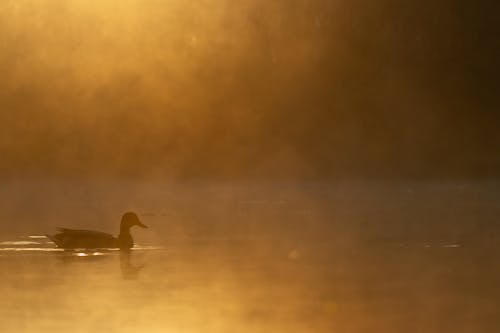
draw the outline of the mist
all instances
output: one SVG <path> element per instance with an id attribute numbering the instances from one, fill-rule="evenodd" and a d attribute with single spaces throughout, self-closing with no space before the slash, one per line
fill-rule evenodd
<path id="1" fill-rule="evenodd" d="M 479 6 L 452 1 L 411 3 L 351 1 L 254 1 L 242 4 L 221 0 L 215 2 L 151 1 L 71 1 L 4 1 L 0 6 L 0 68 L 3 76 L 0 85 L 2 177 L 44 176 L 138 178 L 200 179 L 284 178 L 288 179 L 388 177 L 467 177 L 498 176 L 499 161 L 494 155 L 500 141 L 496 129 L 496 55 L 493 12 L 486 2 Z"/>
<path id="2" fill-rule="evenodd" d="M 5 301 L 0 305 L 0 332 L 49 332 L 72 329 L 76 332 L 313 332 L 498 332 L 498 254 L 500 199 L 500 141 L 498 103 L 499 52 L 497 7 L 494 1 L 308 0 L 247 1 L 209 0 L 2 0 L 0 4 L 0 291 Z M 107 247 L 71 247 L 71 234 L 112 241 Z M 123 225 L 123 215 L 132 211 L 148 229 Z M 129 248 L 119 247 L 124 232 L 130 239 Z"/>

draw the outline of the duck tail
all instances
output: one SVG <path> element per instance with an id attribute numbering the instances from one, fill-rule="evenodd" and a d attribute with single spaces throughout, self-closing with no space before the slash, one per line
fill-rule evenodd
<path id="1" fill-rule="evenodd" d="M 57 240 L 55 236 L 56 235 L 53 235 L 45 234 L 45 236 L 57 245 Z"/>

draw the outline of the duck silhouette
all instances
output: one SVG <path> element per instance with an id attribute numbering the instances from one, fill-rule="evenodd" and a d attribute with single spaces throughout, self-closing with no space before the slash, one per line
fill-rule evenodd
<path id="1" fill-rule="evenodd" d="M 117 238 L 110 234 L 98 231 L 82 230 L 63 228 L 57 228 L 60 232 L 54 235 L 47 235 L 58 247 L 66 249 L 87 249 L 118 248 L 122 250 L 129 250 L 134 246 L 133 239 L 130 233 L 131 227 L 136 226 L 147 228 L 147 226 L 142 223 L 134 212 L 126 212 L 122 217 L 120 227 L 120 232 Z"/>

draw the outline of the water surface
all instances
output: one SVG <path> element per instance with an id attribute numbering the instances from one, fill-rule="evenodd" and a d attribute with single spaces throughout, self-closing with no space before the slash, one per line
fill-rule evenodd
<path id="1" fill-rule="evenodd" d="M 499 211 L 497 190 L 466 190 L 455 186 L 451 188 L 388 188 L 313 189 L 307 197 L 296 196 L 289 189 L 281 193 L 252 191 L 227 195 L 224 200 L 207 194 L 219 192 L 205 189 L 185 206 L 181 195 L 165 210 L 142 211 L 141 219 L 152 228 L 147 231 L 133 231 L 139 244 L 129 255 L 113 249 L 85 251 L 65 251 L 58 249 L 41 234 L 21 233 L 0 238 L 0 332 L 180 332 L 448 332 L 498 332 L 500 325 L 500 278 L 497 216 Z M 181 210 L 196 202 L 198 209 Z"/>

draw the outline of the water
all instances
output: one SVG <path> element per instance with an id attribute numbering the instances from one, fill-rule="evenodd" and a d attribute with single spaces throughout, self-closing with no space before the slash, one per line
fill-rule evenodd
<path id="1" fill-rule="evenodd" d="M 294 197 L 238 201 L 234 214 L 225 210 L 220 216 L 229 215 L 245 227 L 231 230 L 224 221 L 194 228 L 187 216 L 177 219 L 189 226 L 184 232 L 171 228 L 169 234 L 154 220 L 155 212 L 143 215 L 143 221 L 149 220 L 153 237 L 147 238 L 137 230 L 132 233 L 141 241 L 129 255 L 113 249 L 90 251 L 65 251 L 58 249 L 42 234 L 24 234 L 0 238 L 0 332 L 209 332 L 497 332 L 500 327 L 500 269 L 498 263 L 498 226 L 493 224 L 498 208 L 496 193 L 448 194 L 438 190 L 440 201 L 426 200 L 436 192 L 378 191 L 378 197 L 370 191 L 335 191 L 329 193 L 328 201 L 318 194 L 305 205 L 292 205 Z M 451 218 L 456 222 L 449 228 Z M 428 231 L 431 221 L 435 227 Z"/>

